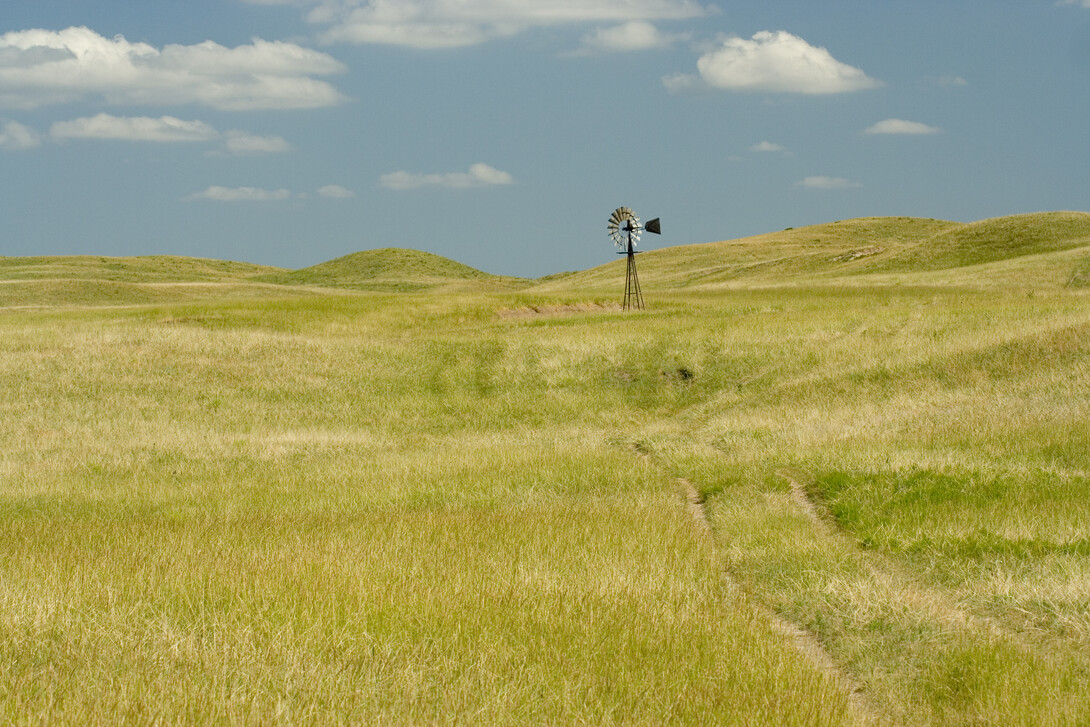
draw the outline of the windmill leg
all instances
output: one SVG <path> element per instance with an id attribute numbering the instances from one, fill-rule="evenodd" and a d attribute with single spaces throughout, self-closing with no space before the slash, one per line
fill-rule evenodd
<path id="1" fill-rule="evenodd" d="M 634 256 L 630 250 L 627 257 L 626 276 L 626 284 L 624 304 L 623 309 L 627 311 L 632 307 L 633 285 L 634 261 Z"/>
<path id="2" fill-rule="evenodd" d="M 644 309 L 644 303 L 638 277 L 634 255 L 630 257 L 631 273 L 633 281 L 633 286 L 636 302 L 636 308 L 640 310 Z"/>

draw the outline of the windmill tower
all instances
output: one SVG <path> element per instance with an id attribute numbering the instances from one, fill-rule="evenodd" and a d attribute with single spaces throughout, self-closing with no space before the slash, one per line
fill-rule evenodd
<path id="1" fill-rule="evenodd" d="M 639 282 L 635 261 L 636 247 L 641 233 L 645 230 L 654 234 L 661 234 L 660 220 L 656 218 L 650 221 L 644 226 L 629 207 L 618 207 L 609 218 L 608 232 L 615 245 L 622 249 L 618 254 L 627 254 L 627 264 L 625 293 L 623 307 L 626 311 L 633 308 L 639 310 L 645 307 Z"/>

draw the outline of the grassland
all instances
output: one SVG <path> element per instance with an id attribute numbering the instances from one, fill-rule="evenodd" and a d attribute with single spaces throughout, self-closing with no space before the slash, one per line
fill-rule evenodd
<path id="1" fill-rule="evenodd" d="M 335 262 L 321 275 L 197 261 L 0 259 L 0 721 L 15 724 L 157 723 L 290 724 L 1080 724 L 1090 716 L 1090 291 L 1090 215 L 1055 213 L 964 224 L 906 218 L 854 220 L 736 241 L 650 252 L 638 259 L 649 311 L 626 315 L 610 307 L 623 285 L 623 263 L 543 281 L 497 281 L 460 265 L 414 256 L 421 268 L 392 275 L 400 250 Z M 689 512 L 688 487 L 709 527 Z"/>

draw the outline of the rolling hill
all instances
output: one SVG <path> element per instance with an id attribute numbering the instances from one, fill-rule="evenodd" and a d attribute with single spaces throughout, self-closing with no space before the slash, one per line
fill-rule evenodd
<path id="1" fill-rule="evenodd" d="M 740 239 L 670 247 L 643 252 L 639 257 L 639 272 L 644 291 L 744 285 L 819 284 L 833 282 L 856 285 L 868 283 L 993 286 L 1090 287 L 1090 214 L 1079 212 L 1049 212 L 1001 217 L 968 223 L 906 217 L 861 218 L 797 228 Z M 493 275 L 436 254 L 407 249 L 385 248 L 362 251 L 295 271 L 247 263 L 172 256 L 115 257 L 80 256 L 0 257 L 0 306 L 136 305 L 228 295 L 253 296 L 270 287 L 283 292 L 321 294 L 322 289 L 399 293 L 434 291 L 464 292 L 611 293 L 624 285 L 625 265 L 623 258 L 588 270 L 530 280 Z"/>
<path id="2" fill-rule="evenodd" d="M 1090 271 L 1090 214 L 1078 212 L 1050 212 L 1002 217 L 970 223 L 904 217 L 855 219 L 804 227 L 735 240 L 673 247 L 644 252 L 638 259 L 642 287 L 680 288 L 741 283 L 771 284 L 874 276 L 917 276 L 921 280 L 952 282 L 966 277 L 952 272 L 973 267 L 972 281 L 1003 283 L 1012 279 L 1062 285 L 1085 285 Z M 543 292 L 573 287 L 592 288 L 623 285 L 625 270 L 623 259 L 588 270 L 541 283 L 533 289 Z"/>
<path id="3" fill-rule="evenodd" d="M 525 283 L 519 279 L 492 275 L 455 261 L 431 253 L 399 248 L 384 248 L 359 252 L 295 271 L 267 274 L 254 277 L 256 281 L 285 285 L 300 285 L 345 288 L 381 292 L 410 292 L 449 288 L 472 289 L 509 288 Z"/>
<path id="4" fill-rule="evenodd" d="M 27 280 L 60 280 L 91 279 L 124 283 L 189 282 L 219 282 L 244 279 L 256 275 L 271 273 L 281 269 L 268 266 L 211 259 L 161 255 L 129 257 L 117 257 L 75 255 L 69 256 L 0 257 L 0 281 Z"/>
<path id="5" fill-rule="evenodd" d="M 221 260 L 162 255 L 130 257 L 82 256 L 0 257 L 0 306 L 8 307 L 141 305 L 168 302 L 179 302 L 211 297 L 251 296 L 261 289 L 249 281 L 250 277 L 279 270 L 274 267 Z"/>

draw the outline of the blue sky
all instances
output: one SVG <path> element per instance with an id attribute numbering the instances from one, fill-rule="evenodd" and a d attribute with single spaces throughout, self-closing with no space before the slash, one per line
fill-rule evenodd
<path id="1" fill-rule="evenodd" d="M 0 15 L 0 254 L 191 255 L 299 268 L 367 248 L 407 247 L 434 252 L 494 273 L 531 277 L 590 267 L 614 259 L 605 223 L 618 205 L 664 221 L 662 237 L 644 236 L 643 248 L 713 241 L 860 216 L 901 215 L 968 221 L 1021 212 L 1090 209 L 1090 0 L 793 0 L 709 3 L 698 0 L 203 0 L 37 0 L 5 3 Z"/>

